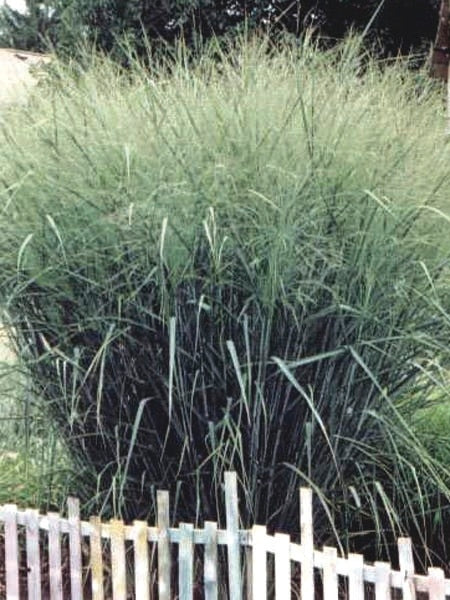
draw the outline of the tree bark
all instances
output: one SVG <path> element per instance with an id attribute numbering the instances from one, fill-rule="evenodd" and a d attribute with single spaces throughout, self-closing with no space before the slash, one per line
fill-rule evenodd
<path id="1" fill-rule="evenodd" d="M 441 5 L 440 10 L 438 27 L 432 55 L 431 68 L 431 74 L 436 77 L 447 81 L 448 79 L 450 52 L 450 0 L 441 0 Z"/>

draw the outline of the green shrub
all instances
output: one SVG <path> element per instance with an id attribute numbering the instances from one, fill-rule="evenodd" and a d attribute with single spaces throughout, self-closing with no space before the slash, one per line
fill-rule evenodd
<path id="1" fill-rule="evenodd" d="M 448 171 L 449 149 L 443 138 L 444 115 L 439 91 L 422 77 L 419 85 L 400 62 L 382 67 L 363 53 L 352 38 L 325 55 L 306 41 L 302 47 L 273 50 L 265 40 L 237 44 L 225 54 L 217 47 L 192 66 L 182 51 L 176 64 L 160 64 L 151 77 L 137 63 L 129 73 L 100 58 L 75 76 L 61 67 L 52 84 L 34 96 L 27 107 L 8 111 L 0 135 L 0 178 L 3 183 L 0 261 L 2 303 L 36 390 L 78 462 L 97 474 L 95 500 L 127 518 L 152 516 L 154 488 L 169 487 L 175 496 L 174 518 L 192 521 L 213 518 L 222 510 L 220 487 L 224 470 L 233 468 L 239 473 L 243 522 L 259 521 L 279 530 L 297 530 L 297 487 L 306 481 L 319 490 L 322 503 L 315 507 L 318 538 L 321 542 L 333 535 L 332 522 L 347 547 L 363 547 L 367 532 L 372 549 L 375 530 L 380 548 L 408 528 L 428 549 L 434 521 L 423 531 L 437 494 L 447 494 L 446 470 L 426 452 L 395 408 L 407 391 L 417 404 L 435 384 L 433 364 L 448 365 Z"/>

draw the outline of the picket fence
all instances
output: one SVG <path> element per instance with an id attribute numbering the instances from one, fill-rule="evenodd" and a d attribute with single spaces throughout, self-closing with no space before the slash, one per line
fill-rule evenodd
<path id="1" fill-rule="evenodd" d="M 408 537 L 398 539 L 399 570 L 392 570 L 390 563 L 365 564 L 361 554 L 349 554 L 346 558 L 338 556 L 337 548 L 327 547 L 317 551 L 313 544 L 312 493 L 307 487 L 300 490 L 300 544 L 293 543 L 287 534 L 268 535 L 265 526 L 256 525 L 250 530 L 240 530 L 236 474 L 228 471 L 225 475 L 226 529 L 219 529 L 215 522 L 206 522 L 203 529 L 195 529 L 192 524 L 183 523 L 177 528 L 169 527 L 169 495 L 163 491 L 157 493 L 157 524 L 153 527 L 139 521 L 127 526 L 121 520 L 111 520 L 107 524 L 94 515 L 87 521 L 80 520 L 78 500 L 70 498 L 68 502 L 68 518 L 63 518 L 57 513 L 39 514 L 35 509 L 20 510 L 14 505 L 0 506 L 0 520 L 4 525 L 6 585 L 6 599 L 54 600 L 91 598 L 95 600 L 154 600 L 191 600 L 196 597 L 212 600 L 224 599 L 283 600 L 313 600 L 319 596 L 326 600 L 336 600 L 343 595 L 350 600 L 362 600 L 369 597 L 381 600 L 391 599 L 393 590 L 400 590 L 404 600 L 415 600 L 417 592 L 425 592 L 431 600 L 443 600 L 450 595 L 450 581 L 439 568 L 429 568 L 427 575 L 415 574 L 411 541 Z M 45 549 L 48 566 L 48 592 L 44 599 L 42 583 L 42 536 L 46 539 Z M 19 576 L 21 552 L 19 546 L 20 535 L 25 539 L 27 579 L 25 587 Z M 69 568 L 63 569 L 61 546 L 64 537 L 69 549 Z M 293 573 L 301 571 L 298 589 L 293 587 Z M 197 545 L 204 546 L 203 552 L 194 552 Z M 219 556 L 220 547 L 224 548 L 225 560 Z M 105 556 L 106 545 L 109 549 L 107 566 Z M 174 545 L 178 547 L 178 553 L 173 552 Z"/>

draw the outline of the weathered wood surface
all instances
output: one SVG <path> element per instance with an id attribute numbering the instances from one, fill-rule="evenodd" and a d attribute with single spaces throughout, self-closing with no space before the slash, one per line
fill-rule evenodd
<path id="1" fill-rule="evenodd" d="M 204 586 L 205 600 L 218 600 L 218 558 L 217 535 L 217 524 L 214 522 L 205 522 L 205 545 L 204 568 Z"/>
<path id="2" fill-rule="evenodd" d="M 194 555 L 193 536 L 193 525 L 189 524 L 181 523 L 179 527 L 180 532 L 178 569 L 179 575 L 179 600 L 192 600 L 193 598 L 194 585 L 193 572 Z"/>
<path id="3" fill-rule="evenodd" d="M 230 600 L 241 600 L 242 596 L 241 550 L 239 535 L 239 518 L 238 505 L 237 482 L 236 473 L 229 472 L 225 474 L 225 491 L 226 513 L 227 538 L 228 554 L 228 579 Z"/>
<path id="4" fill-rule="evenodd" d="M 158 549 L 157 553 L 158 557 L 158 596 L 159 600 L 171 600 L 171 562 L 169 538 L 169 526 L 170 522 L 169 501 L 169 494 L 165 491 L 157 491 L 157 515 L 158 537 Z"/>
<path id="5" fill-rule="evenodd" d="M 141 600 L 150 600 L 149 556 L 148 536 L 147 527 L 147 523 L 142 521 L 135 521 L 133 525 L 134 533 L 134 556 L 135 578 L 135 596 Z"/>
<path id="6" fill-rule="evenodd" d="M 63 600 L 62 535 L 69 539 L 70 569 L 64 568 L 64 590 L 70 585 L 72 598 L 83 598 L 83 537 L 89 538 L 89 554 L 84 565 L 90 569 L 92 600 L 126 600 L 131 597 L 141 600 L 172 600 L 175 596 L 181 600 L 192 600 L 203 580 L 203 597 L 207 600 L 219 600 L 225 593 L 230 600 L 241 600 L 245 590 L 247 599 L 265 600 L 269 597 L 278 600 L 290 600 L 292 592 L 292 565 L 301 564 L 301 597 L 313 600 L 315 578 L 322 577 L 324 600 L 338 600 L 338 578 L 347 579 L 349 600 L 364 600 L 365 582 L 371 583 L 370 597 L 376 600 L 390 600 L 394 588 L 401 591 L 404 600 L 416 600 L 416 592 L 425 592 L 430 600 L 445 600 L 450 594 L 450 582 L 440 568 L 430 568 L 427 575 L 415 574 L 411 539 L 402 537 L 398 541 L 399 570 L 392 570 L 390 563 L 365 564 L 361 555 L 338 556 L 337 548 L 325 547 L 321 552 L 313 547 L 312 493 L 305 488 L 300 491 L 300 516 L 301 544 L 291 542 L 290 537 L 284 534 L 269 535 L 265 526 L 255 525 L 251 530 L 243 531 L 239 529 L 237 477 L 228 472 L 225 479 L 226 529 L 218 529 L 216 522 L 206 522 L 203 529 L 194 528 L 192 524 L 183 523 L 177 528 L 170 527 L 168 492 L 157 492 L 157 525 L 152 527 L 141 521 L 128 525 L 117 519 L 104 524 L 95 515 L 88 522 L 80 520 L 79 503 L 74 499 L 68 500 L 68 519 L 56 513 L 41 515 L 35 510 L 18 510 L 15 505 L 0 506 L 0 520 L 3 524 L 5 541 L 4 558 L 6 569 L 6 585 L 5 600 L 18 600 L 24 597 L 26 584 L 28 600 L 42 600 L 42 536 L 48 533 L 48 559 L 50 600 Z M 227 552 L 227 572 L 220 575 L 218 545 L 224 545 Z M 203 554 L 203 572 L 193 569 Z M 23 539 L 26 553 L 19 554 L 19 539 Z M 245 547 L 245 587 L 241 556 Z M 134 562 L 127 581 L 127 560 Z M 202 545 L 205 551 L 196 555 L 195 545 Z M 19 576 L 26 561 L 26 578 Z M 106 571 L 110 575 L 106 590 L 104 583 Z M 178 551 L 178 566 L 171 564 Z M 152 558 L 157 555 L 158 569 Z M 155 598 L 155 582 L 159 590 Z M 178 584 L 173 576 L 178 572 Z"/>
<path id="7" fill-rule="evenodd" d="M 110 523 L 111 551 L 111 564 L 112 578 L 113 600 L 127 600 L 126 567 L 124 525 L 122 521 L 113 518 Z"/>
<path id="8" fill-rule="evenodd" d="M 26 543 L 27 567 L 28 600 L 41 600 L 41 568 L 40 547 L 39 538 L 40 534 L 39 525 L 38 510 L 28 509 L 26 512 Z"/>
<path id="9" fill-rule="evenodd" d="M 60 522 L 60 515 L 57 513 L 49 513 L 48 516 L 48 543 L 49 565 L 50 593 L 50 600 L 63 600 L 62 581 L 61 539 Z"/>
<path id="10" fill-rule="evenodd" d="M 69 531 L 70 565 L 71 591 L 72 598 L 83 598 L 82 585 L 82 554 L 81 550 L 82 544 L 79 500 L 75 498 L 70 497 L 67 502 L 68 511 Z"/>
<path id="11" fill-rule="evenodd" d="M 90 543 L 90 562 L 91 578 L 92 600 L 104 600 L 103 569 L 102 546 L 101 523 L 100 517 L 92 516 L 89 521 L 91 526 Z"/>

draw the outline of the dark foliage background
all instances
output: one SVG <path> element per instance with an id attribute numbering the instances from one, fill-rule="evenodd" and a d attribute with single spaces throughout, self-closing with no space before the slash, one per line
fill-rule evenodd
<path id="1" fill-rule="evenodd" d="M 138 53 L 146 52 L 145 37 L 171 43 L 182 35 L 189 45 L 197 44 L 199 39 L 206 40 L 214 35 L 220 36 L 246 27 L 268 29 L 274 32 L 282 30 L 299 36 L 308 26 L 329 39 L 342 38 L 349 28 L 364 29 L 379 8 L 371 29 L 371 37 L 380 41 L 383 54 L 405 53 L 413 49 L 424 50 L 434 38 L 438 19 L 439 0 L 386 0 L 380 7 L 380 0 L 357 1 L 353 0 L 275 0 L 251 0 L 240 2 L 233 0 L 130 0 L 126 2 L 119 0 L 58 0 L 41 3 L 29 0 L 29 14 L 25 16 L 7 8 L 0 10 L 0 45 L 32 50 L 43 50 L 50 44 L 62 54 L 72 53 L 80 41 L 87 42 L 106 52 L 119 52 L 117 40 L 126 35 Z"/>

